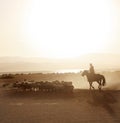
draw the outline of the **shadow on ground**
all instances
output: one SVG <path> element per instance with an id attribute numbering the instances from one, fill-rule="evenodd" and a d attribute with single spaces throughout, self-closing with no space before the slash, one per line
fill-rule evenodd
<path id="1" fill-rule="evenodd" d="M 96 91 L 90 91 L 90 92 L 92 99 L 93 100 L 87 102 L 93 106 L 99 106 L 105 109 L 111 116 L 115 116 L 115 112 L 113 107 L 112 109 L 112 104 L 118 103 L 117 102 L 117 100 L 115 96 L 114 96 L 112 91 L 100 91 L 102 92 Z"/>

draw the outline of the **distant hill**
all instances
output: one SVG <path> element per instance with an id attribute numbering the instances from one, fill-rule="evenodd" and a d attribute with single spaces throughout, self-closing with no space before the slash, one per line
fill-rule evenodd
<path id="1" fill-rule="evenodd" d="M 58 59 L 47 58 L 31 57 L 0 57 L 0 72 L 15 71 L 52 71 L 62 69 L 88 69 L 89 67 L 89 63 L 93 63 L 96 69 L 108 70 L 109 69 L 118 70 L 120 67 L 120 54 L 87 54 L 89 55 L 84 55 L 80 57 L 76 58 Z"/>

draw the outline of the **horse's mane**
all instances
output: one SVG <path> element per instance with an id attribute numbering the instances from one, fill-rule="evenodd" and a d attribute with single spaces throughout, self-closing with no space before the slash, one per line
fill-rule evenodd
<path id="1" fill-rule="evenodd" d="M 85 70 L 82 72 L 89 72 L 89 70 Z"/>

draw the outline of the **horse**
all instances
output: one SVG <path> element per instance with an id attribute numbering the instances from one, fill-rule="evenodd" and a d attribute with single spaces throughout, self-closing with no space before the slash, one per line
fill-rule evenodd
<path id="1" fill-rule="evenodd" d="M 90 91 L 92 87 L 92 89 L 95 89 L 92 84 L 93 82 L 97 82 L 98 84 L 98 89 L 101 90 L 101 86 L 105 86 L 106 82 L 105 77 L 103 75 L 99 74 L 93 74 L 89 73 L 89 71 L 88 70 L 84 70 L 82 73 L 82 77 L 83 76 L 87 75 L 86 76 L 90 86 Z"/>

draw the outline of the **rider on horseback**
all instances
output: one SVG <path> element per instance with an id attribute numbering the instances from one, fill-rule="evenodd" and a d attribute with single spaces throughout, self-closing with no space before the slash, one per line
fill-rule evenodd
<path id="1" fill-rule="evenodd" d="M 94 75 L 95 74 L 94 67 L 90 62 L 90 66 L 89 71 L 91 75 Z"/>
<path id="2" fill-rule="evenodd" d="M 82 76 L 86 75 L 88 81 L 90 85 L 90 89 L 93 88 L 94 89 L 93 85 L 92 84 L 93 82 L 97 82 L 98 84 L 98 89 L 101 90 L 101 86 L 104 86 L 106 83 L 106 81 L 104 76 L 100 74 L 96 74 L 94 70 L 94 67 L 91 63 L 90 66 L 89 70 L 85 70 L 82 72 Z"/>

